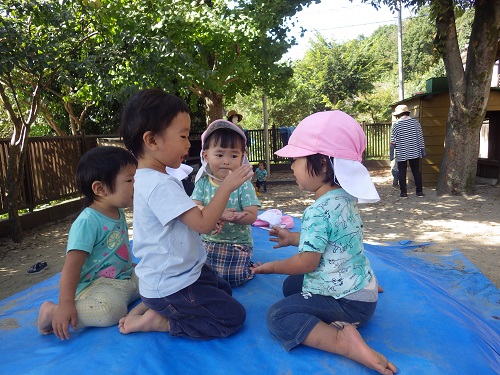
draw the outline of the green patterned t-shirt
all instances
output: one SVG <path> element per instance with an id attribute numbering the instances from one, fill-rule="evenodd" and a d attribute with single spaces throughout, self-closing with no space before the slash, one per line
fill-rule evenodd
<path id="1" fill-rule="evenodd" d="M 253 239 L 251 233 L 251 229 L 250 225 L 242 225 L 226 222 L 220 234 L 215 235 L 207 234 L 201 234 L 202 241 L 221 243 L 236 243 L 253 247 Z M 238 211 L 242 211 L 244 207 L 251 206 L 256 206 L 260 207 L 260 203 L 257 197 L 251 181 L 247 181 L 236 190 L 232 192 L 225 208 L 234 208 Z M 191 196 L 192 199 L 202 202 L 203 207 L 208 204 L 216 192 L 218 186 L 209 176 L 204 176 L 196 182 L 194 190 Z"/>
<path id="2" fill-rule="evenodd" d="M 370 282 L 372 273 L 369 261 L 364 254 L 363 239 L 363 226 L 355 199 L 344 190 L 340 188 L 328 192 L 318 199 L 304 211 L 299 244 L 299 252 L 317 252 L 322 254 L 318 268 L 314 271 L 304 275 L 303 292 L 328 296 L 332 296 L 337 299 L 364 288 Z"/>

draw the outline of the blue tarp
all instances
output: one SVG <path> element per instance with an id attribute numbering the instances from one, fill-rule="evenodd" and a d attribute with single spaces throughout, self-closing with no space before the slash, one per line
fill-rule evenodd
<path id="1" fill-rule="evenodd" d="M 84 329 L 72 334 L 70 341 L 60 341 L 54 335 L 46 336 L 38 335 L 36 322 L 39 306 L 46 300 L 57 302 L 59 274 L 0 302 L 0 374 L 262 374 L 375 374 L 376 372 L 345 358 L 303 346 L 286 352 L 267 330 L 265 320 L 268 307 L 280 298 L 283 275 L 258 275 L 247 284 L 234 290 L 234 295 L 247 309 L 247 320 L 242 330 L 230 338 L 207 341 L 199 341 L 183 338 L 173 338 L 164 333 L 139 333 L 121 335 L 116 327 Z M 500 374 L 500 291 L 472 264 L 458 250 L 447 256 L 434 256 L 418 251 L 425 245 L 408 242 L 379 245 L 365 244 L 366 252 L 385 292 L 380 294 L 377 310 L 369 323 L 359 331 L 371 347 L 382 353 L 398 367 L 401 374 Z M 253 228 L 255 243 L 254 260 L 263 262 L 290 256 L 296 252 L 296 248 L 273 249 L 266 230 Z M 301 225 L 297 219 L 295 230 Z"/>

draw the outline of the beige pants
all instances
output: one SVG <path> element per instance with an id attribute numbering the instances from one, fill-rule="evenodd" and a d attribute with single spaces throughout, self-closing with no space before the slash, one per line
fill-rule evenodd
<path id="1" fill-rule="evenodd" d="M 78 316 L 78 323 L 76 329 L 87 327 L 107 327 L 117 324 L 120 318 L 124 317 L 128 311 L 128 305 L 136 300 L 140 297 L 138 289 L 138 279 L 134 271 L 131 278 L 126 280 L 113 279 L 101 277 L 96 280 L 83 291 L 75 298 L 75 304 Z"/>

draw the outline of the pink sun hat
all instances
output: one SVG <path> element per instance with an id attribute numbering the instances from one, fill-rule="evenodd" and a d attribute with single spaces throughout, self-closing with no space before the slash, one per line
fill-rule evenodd
<path id="1" fill-rule="evenodd" d="M 292 133 L 286 146 L 274 153 L 279 156 L 295 158 L 318 154 L 333 157 L 333 167 L 335 176 L 344 190 L 358 199 L 359 203 L 372 203 L 380 200 L 379 196 L 367 170 L 361 162 L 363 152 L 366 146 L 366 137 L 361 126 L 354 118 L 339 110 L 315 113 L 303 119 Z"/>

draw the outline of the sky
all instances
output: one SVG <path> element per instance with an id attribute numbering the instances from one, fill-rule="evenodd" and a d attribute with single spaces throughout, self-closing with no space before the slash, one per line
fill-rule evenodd
<path id="1" fill-rule="evenodd" d="M 333 39 L 339 42 L 343 42 L 357 38 L 361 34 L 367 37 L 371 35 L 378 27 L 392 24 L 397 25 L 397 13 L 392 14 L 388 7 L 382 5 L 379 11 L 369 4 L 364 4 L 359 0 L 324 0 L 319 4 L 312 4 L 297 14 L 298 21 L 297 24 L 307 29 L 303 38 L 300 38 L 300 27 L 292 27 L 291 35 L 295 35 L 299 44 L 291 49 L 284 58 L 296 59 L 301 58 L 308 48 L 309 43 L 309 39 L 313 38 L 317 31 L 329 40 Z M 409 11 L 403 9 L 402 17 L 403 19 L 409 16 Z"/>

